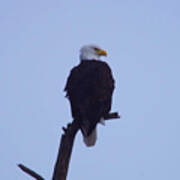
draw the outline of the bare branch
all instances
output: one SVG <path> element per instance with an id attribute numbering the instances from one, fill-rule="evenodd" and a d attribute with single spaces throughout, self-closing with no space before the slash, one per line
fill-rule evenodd
<path id="1" fill-rule="evenodd" d="M 69 164 L 69 163 L 71 156 L 73 145 L 76 134 L 80 127 L 79 126 L 78 120 L 76 121 L 74 120 L 72 124 L 68 124 L 67 128 L 63 127 L 64 134 L 62 136 L 57 159 L 54 170 L 53 179 L 54 180 L 66 180 Z M 115 119 L 120 118 L 120 117 L 117 112 L 113 113 L 110 113 L 106 116 L 103 118 L 106 120 Z"/>
<path id="2" fill-rule="evenodd" d="M 61 140 L 58 155 L 54 170 L 53 176 L 53 180 L 66 180 L 69 164 L 69 163 L 71 156 L 73 146 L 75 137 L 77 132 L 79 129 L 79 125 L 78 121 L 75 120 L 71 123 L 73 124 L 68 124 L 68 127 L 66 128 L 63 127 L 64 133 L 61 138 Z"/>
<path id="3" fill-rule="evenodd" d="M 56 162 L 54 169 L 53 176 L 52 180 L 66 180 L 69 164 L 72 152 L 75 137 L 77 133 L 80 128 L 78 120 L 74 120 L 73 122 L 67 125 L 67 128 L 63 127 L 64 134 L 61 136 L 60 147 L 59 145 L 59 150 Z M 25 172 L 36 179 L 37 180 L 45 180 L 40 175 L 28 168 L 21 164 L 17 165 Z M 104 118 L 105 120 L 116 119 L 120 118 L 120 117 L 117 112 L 113 112 L 115 113 L 110 113 L 105 116 Z"/>
<path id="4" fill-rule="evenodd" d="M 22 164 L 18 164 L 18 167 L 23 171 L 29 175 L 33 177 L 37 180 L 43 180 L 45 179 L 38 174 L 32 170 L 28 168 Z"/>
<path id="5" fill-rule="evenodd" d="M 110 113 L 105 116 L 104 115 L 104 120 L 118 119 L 121 117 L 119 116 L 118 112 L 112 112 L 114 113 Z"/>

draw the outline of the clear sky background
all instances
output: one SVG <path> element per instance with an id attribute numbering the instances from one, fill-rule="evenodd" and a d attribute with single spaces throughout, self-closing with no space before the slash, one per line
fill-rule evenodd
<path id="1" fill-rule="evenodd" d="M 21 0 L 12 1 L 7 0 L 0 3 L 0 106 L 0 179 L 9 180 L 27 180 L 31 178 L 18 169 L 16 165 L 22 163 L 35 170 L 47 179 L 51 179 L 62 132 L 61 127 L 65 125 L 72 120 L 68 101 L 64 97 L 63 89 L 68 75 L 71 68 L 79 63 L 79 50 L 82 45 L 89 44 L 96 44 L 108 51 L 108 58 L 104 59 L 111 66 L 116 82 L 116 89 L 114 93 L 112 111 L 119 111 L 122 116 L 120 120 L 107 122 L 105 127 L 98 125 L 98 140 L 96 146 L 92 148 L 86 148 L 82 141 L 81 132 L 77 135 L 74 147 L 68 175 L 68 179 L 74 180 L 87 179 L 85 180 L 100 179 L 107 180 L 111 179 L 122 180 L 180 180 L 180 174 L 180 94 L 180 71 L 180 0 L 135 0 L 80 0 L 72 1 L 54 0 L 50 1 L 44 0 L 33 0 L 29 1 Z"/>

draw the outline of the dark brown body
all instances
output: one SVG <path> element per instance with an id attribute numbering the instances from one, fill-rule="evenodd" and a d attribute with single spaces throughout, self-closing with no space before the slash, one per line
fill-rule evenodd
<path id="1" fill-rule="evenodd" d="M 100 119 L 108 114 L 111 109 L 112 99 L 112 95 L 114 88 L 114 81 L 110 67 L 106 63 L 102 61 L 92 60 L 83 60 L 80 64 L 72 69 L 67 81 L 65 88 L 66 93 L 67 91 L 67 96 L 69 100 L 71 105 L 71 109 L 73 118 L 79 121 L 82 132 L 84 136 L 89 136 L 100 120 Z"/>

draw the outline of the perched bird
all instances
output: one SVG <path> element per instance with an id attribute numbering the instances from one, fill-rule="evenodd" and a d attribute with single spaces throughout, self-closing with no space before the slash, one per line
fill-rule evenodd
<path id="1" fill-rule="evenodd" d="M 100 47 L 92 45 L 88 45 L 82 47 L 80 51 L 80 64 L 72 69 L 68 78 L 64 91 L 66 91 L 66 96 L 70 102 L 72 115 L 74 119 L 78 121 L 83 136 L 84 142 L 88 147 L 95 145 L 97 137 L 97 132 L 96 128 L 98 123 L 102 123 L 105 116 L 110 112 L 111 108 L 112 100 L 112 96 L 114 88 L 114 81 L 111 70 L 107 63 L 101 60 L 100 61 L 100 56 L 107 56 L 106 51 L 102 50 Z"/>

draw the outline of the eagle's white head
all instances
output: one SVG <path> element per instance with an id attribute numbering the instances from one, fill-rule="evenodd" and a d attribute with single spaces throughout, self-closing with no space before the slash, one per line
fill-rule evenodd
<path id="1" fill-rule="evenodd" d="M 107 52 L 99 47 L 94 45 L 85 45 L 87 46 L 83 46 L 80 50 L 80 58 L 81 62 L 83 60 L 100 60 L 100 56 L 107 56 Z"/>

